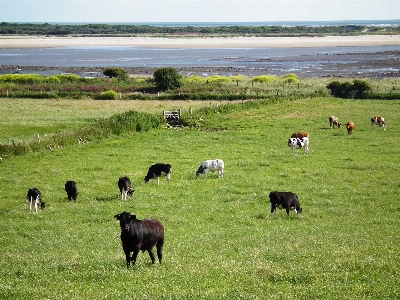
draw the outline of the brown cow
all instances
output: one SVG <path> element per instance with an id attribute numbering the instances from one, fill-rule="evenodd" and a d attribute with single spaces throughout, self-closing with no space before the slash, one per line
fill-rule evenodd
<path id="1" fill-rule="evenodd" d="M 374 125 L 378 125 L 379 127 L 383 127 L 384 131 L 385 130 L 387 129 L 387 125 L 383 117 L 376 116 L 371 118 L 371 125 L 372 129 L 374 129 Z"/>
<path id="2" fill-rule="evenodd" d="M 329 117 L 330 128 L 333 129 L 336 124 L 337 128 L 340 128 L 341 124 L 342 123 L 340 123 L 338 118 L 334 116 L 333 116 Z"/>
<path id="3" fill-rule="evenodd" d="M 300 131 L 302 132 L 297 132 L 292 134 L 291 137 L 292 138 L 297 138 L 301 139 L 305 137 L 309 137 L 309 133 L 305 131 Z"/>
<path id="4" fill-rule="evenodd" d="M 349 122 L 346 124 L 346 128 L 348 132 L 348 135 L 351 135 L 353 130 L 354 130 L 355 126 L 353 122 L 349 121 L 351 122 Z"/>

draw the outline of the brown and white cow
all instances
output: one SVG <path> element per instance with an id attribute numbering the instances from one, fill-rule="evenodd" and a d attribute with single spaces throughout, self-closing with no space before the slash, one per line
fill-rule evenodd
<path id="1" fill-rule="evenodd" d="M 384 131 L 385 130 L 387 129 L 387 125 L 383 117 L 377 116 L 371 118 L 371 125 L 372 129 L 374 129 L 374 125 L 378 125 L 379 127 L 383 127 Z"/>
<path id="2" fill-rule="evenodd" d="M 329 119 L 330 127 L 331 129 L 334 128 L 335 125 L 337 128 L 340 128 L 341 124 L 342 123 L 340 123 L 338 118 L 334 116 L 330 116 Z"/>
<path id="3" fill-rule="evenodd" d="M 348 132 L 348 135 L 351 135 L 355 127 L 354 123 L 350 121 L 350 123 L 349 121 L 346 125 L 346 128 Z"/>
<path id="4" fill-rule="evenodd" d="M 300 131 L 302 132 L 296 132 L 291 135 L 291 138 L 297 138 L 301 139 L 305 137 L 309 137 L 309 133 L 305 131 Z"/>

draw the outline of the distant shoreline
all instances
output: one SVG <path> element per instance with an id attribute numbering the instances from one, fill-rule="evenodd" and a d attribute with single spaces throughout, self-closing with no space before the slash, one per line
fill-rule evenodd
<path id="1" fill-rule="evenodd" d="M 166 38 L 150 37 L 58 37 L 36 36 L 0 36 L 0 48 L 14 49 L 29 48 L 47 48 L 70 47 L 101 47 L 105 46 L 155 48 L 165 48 L 170 49 L 189 48 L 274 48 L 332 47 L 339 46 L 379 46 L 400 45 L 400 35 L 364 35 L 360 36 L 335 36 L 313 37 L 209 37 L 201 38 L 195 37 L 191 38 L 179 37 Z"/>

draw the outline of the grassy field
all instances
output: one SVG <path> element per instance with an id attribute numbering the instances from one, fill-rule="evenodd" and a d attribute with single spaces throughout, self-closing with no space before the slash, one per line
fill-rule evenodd
<path id="1" fill-rule="evenodd" d="M 0 160 L 0 222 L 1 238 L 0 299 L 400 299 L 400 293 L 400 203 L 400 158 L 399 151 L 400 101 L 364 101 L 314 98 L 310 100 L 282 101 L 264 105 L 258 108 L 205 117 L 203 121 L 207 130 L 183 129 L 167 129 L 109 137 L 105 140 L 51 151 L 42 151 Z M 36 136 L 38 127 L 45 133 L 70 130 L 89 123 L 94 119 L 129 109 L 147 110 L 160 114 L 163 109 L 197 107 L 210 104 L 201 102 L 69 101 L 28 101 L 1 100 L 1 140 L 17 138 L 23 140 Z M 164 264 L 152 266 L 147 253 L 140 253 L 135 268 L 127 270 L 119 236 L 119 223 L 112 216 L 125 211 L 133 212 L 139 219 L 156 217 L 165 225 Z M 278 211 L 276 216 L 270 217 L 268 195 L 272 190 L 293 191 L 298 195 L 303 211 L 299 216 Z M 149 165 L 157 162 L 172 163 L 173 171 L 170 186 L 165 182 L 144 184 L 143 178 Z M 219 180 L 216 174 L 210 174 L 208 178 L 195 179 L 195 172 L 203 159 L 223 158 L 225 162 L 225 178 Z M 292 156 L 286 140 L 294 131 L 310 131 L 310 155 L 304 156 L 301 151 Z M 26 191 L 33 186 L 41 190 L 47 207 L 37 215 L 28 213 Z M 130 177 L 136 193 L 126 202 L 120 201 L 117 180 L 122 175 Z M 329 130 L 328 118 L 331 114 L 338 116 L 343 124 L 350 120 L 355 123 L 355 131 L 349 136 L 344 128 Z M 67 180 L 76 180 L 80 192 L 77 203 L 68 202 L 63 186 Z M 371 129 L 369 118 L 380 114 L 387 119 L 388 130 Z"/>

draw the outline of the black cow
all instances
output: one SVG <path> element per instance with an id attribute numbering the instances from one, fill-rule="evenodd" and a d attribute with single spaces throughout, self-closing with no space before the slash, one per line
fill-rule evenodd
<path id="1" fill-rule="evenodd" d="M 126 199 L 127 195 L 132 196 L 134 192 L 135 191 L 131 189 L 131 182 L 129 178 L 127 177 L 120 177 L 118 181 L 118 186 L 120 191 L 121 197 L 122 200 L 126 201 Z"/>
<path id="2" fill-rule="evenodd" d="M 159 184 L 159 178 L 162 177 L 166 177 L 167 182 L 169 183 L 172 169 L 172 166 L 169 164 L 164 164 L 158 163 L 151 166 L 150 166 L 147 174 L 144 178 L 144 181 L 147 182 L 156 178 L 157 180 L 158 186 Z"/>
<path id="3" fill-rule="evenodd" d="M 128 212 L 123 212 L 113 217 L 120 221 L 122 246 L 126 256 L 126 262 L 128 269 L 131 261 L 134 266 L 139 250 L 148 251 L 148 252 L 153 264 L 155 264 L 155 257 L 153 247 L 156 246 L 157 250 L 157 256 L 160 264 L 161 264 L 163 255 L 162 251 L 164 242 L 164 228 L 161 222 L 155 219 L 150 219 L 138 220 L 135 215 L 133 215 Z M 130 256 L 130 252 L 134 252 L 131 258 Z"/>
<path id="4" fill-rule="evenodd" d="M 289 192 L 280 192 L 274 191 L 269 194 L 270 201 L 271 207 L 271 214 L 276 214 L 276 208 L 282 209 L 286 209 L 287 214 L 289 215 L 289 211 L 293 209 L 296 214 L 302 212 L 302 208 L 300 208 L 300 204 L 298 198 L 298 197 L 295 193 Z"/>
<path id="5" fill-rule="evenodd" d="M 67 181 L 65 185 L 65 190 L 68 196 L 68 200 L 71 201 L 72 199 L 76 202 L 78 194 L 79 194 L 78 192 L 77 185 L 75 181 Z"/>
<path id="6" fill-rule="evenodd" d="M 38 213 L 38 209 L 41 210 L 43 210 L 45 206 L 45 202 L 42 201 L 42 196 L 40 191 L 36 188 L 32 188 L 28 190 L 27 196 L 29 208 L 29 211 L 32 212 L 34 207 L 36 213 Z"/>

